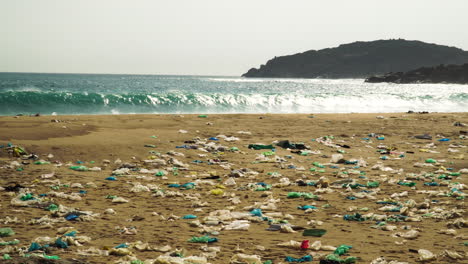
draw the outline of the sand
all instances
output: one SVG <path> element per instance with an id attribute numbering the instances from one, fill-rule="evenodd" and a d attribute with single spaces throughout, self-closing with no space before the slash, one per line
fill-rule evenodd
<path id="1" fill-rule="evenodd" d="M 33 206 L 21 207 L 11 205 L 11 200 L 19 193 L 0 191 L 0 222 L 2 227 L 11 227 L 16 234 L 3 240 L 19 239 L 20 243 L 9 253 L 15 262 L 23 260 L 18 254 L 18 248 L 28 248 L 34 239 L 45 236 L 59 237 L 58 228 L 68 227 L 92 239 L 81 246 L 73 245 L 66 249 L 50 248 L 47 255 L 58 255 L 62 259 L 75 259 L 85 263 L 114 263 L 122 256 L 83 256 L 76 252 L 87 248 L 109 249 L 123 243 L 146 242 L 152 247 L 172 246 L 172 250 L 183 248 L 186 256 L 202 254 L 202 244 L 186 242 L 193 236 L 202 236 L 201 227 L 190 226 L 191 220 L 176 218 L 189 214 L 196 215 L 201 224 L 211 212 L 218 210 L 249 212 L 256 202 L 277 199 L 276 209 L 264 209 L 263 213 L 280 212 L 291 216 L 281 218 L 298 227 L 314 228 L 309 221 L 314 220 L 324 222 L 317 227 L 328 231 L 323 237 L 303 237 L 302 230 L 292 233 L 265 230 L 269 227 L 268 221 L 251 221 L 249 231 L 233 230 L 219 230 L 218 241 L 209 245 L 222 249 L 214 258 L 207 259 L 209 263 L 230 263 L 230 259 L 237 253 L 261 255 L 263 261 L 284 262 L 286 256 L 301 257 L 308 254 L 314 255 L 314 263 L 318 263 L 320 257 L 334 252 L 277 246 L 281 243 L 309 239 L 311 244 L 318 240 L 324 245 L 338 246 L 344 244 L 353 246 L 346 255 L 358 257 L 357 263 L 368 263 L 383 255 L 386 259 L 415 263 L 419 258 L 417 249 L 426 249 L 438 255 L 449 249 L 463 254 L 467 247 L 462 244 L 468 240 L 466 228 L 451 228 L 447 223 L 466 216 L 466 202 L 456 196 L 434 196 L 419 191 L 428 190 L 448 193 L 449 186 L 424 186 L 423 182 L 444 182 L 438 176 L 468 168 L 467 147 L 448 147 L 452 144 L 466 146 L 468 141 L 462 135 L 468 128 L 452 125 L 457 121 L 468 124 L 468 113 L 446 113 L 422 114 L 392 113 L 388 114 L 296 114 L 208 115 L 207 119 L 192 115 L 143 115 L 0 117 L 0 146 L 8 142 L 18 145 L 52 163 L 48 165 L 22 165 L 23 171 L 7 167 L 13 161 L 23 161 L 7 154 L 6 147 L 0 149 L 0 186 L 5 187 L 18 183 L 28 188 L 36 196 L 54 191 L 71 194 L 86 190 L 79 201 L 49 196 L 42 197 L 43 201 L 100 214 L 89 221 L 67 221 L 59 214 Z M 356 213 L 367 214 L 372 213 L 389 216 L 401 213 L 378 211 L 383 206 L 375 201 L 390 199 L 390 194 L 408 191 L 408 197 L 394 198 L 402 204 L 411 199 L 416 203 L 406 214 L 423 221 L 386 222 L 397 227 L 393 232 L 372 228 L 378 221 L 370 219 L 360 222 L 343 220 L 343 215 Z M 124 163 L 134 163 L 138 168 L 155 169 L 142 161 L 152 158 L 151 150 L 163 154 L 174 151 L 185 155 L 171 157 L 189 165 L 187 170 L 179 169 L 174 176 L 172 165 L 162 166 L 169 173 L 164 177 L 132 171 L 128 175 L 116 176 L 116 181 L 105 180 Z M 247 145 L 257 143 L 270 144 L 276 140 L 287 140 L 304 143 L 319 154 L 299 155 L 281 147 L 276 147 L 276 155 L 286 160 L 281 163 L 255 163 L 257 155 L 270 150 L 248 150 Z M 220 180 L 208 180 L 215 184 L 223 185 L 232 171 L 243 167 L 259 173 L 255 176 L 234 178 L 237 186 L 224 186 L 224 195 L 214 195 L 209 192 L 217 187 L 202 182 L 193 189 L 183 190 L 167 187 L 171 183 L 186 183 L 212 176 L 220 176 Z M 195 138 L 206 139 L 219 135 L 239 137 L 239 141 L 226 142 L 223 138 L 215 142 L 229 148 L 237 147 L 239 151 L 204 152 L 192 149 L 176 148 Z M 348 190 L 335 182 L 351 178 L 364 185 L 369 181 L 379 181 L 380 185 L 374 199 L 368 198 L 346 199 L 363 190 L 376 191 L 370 188 Z M 155 191 L 130 192 L 131 187 L 138 182 L 145 186 L 153 184 L 166 191 L 179 191 L 183 196 L 169 197 L 155 196 Z M 415 188 L 396 184 L 410 174 L 434 173 L 442 167 L 453 170 L 417 180 Z M 353 164 L 329 164 L 331 155 L 339 150 L 346 151 L 343 155 L 346 160 L 363 159 L 368 164 L 355 169 Z M 288 178 L 292 184 L 288 186 L 274 186 L 268 191 L 256 191 L 247 184 L 262 182 L 273 185 L 279 183 L 281 178 Z M 129 248 L 135 258 L 140 260 L 153 259 L 166 253 Z M 386 154 L 389 159 L 382 161 L 376 147 L 381 144 L 404 153 L 404 157 Z M 288 199 L 287 193 L 292 192 L 317 192 L 320 200 Z M 28 222 L 46 215 L 64 221 L 47 226 Z M 347 145 L 351 148 L 330 147 L 312 140 L 332 134 L 334 144 Z M 65 164 L 78 162 L 88 167 L 101 167 L 102 171 L 73 171 Z M 332 186 L 298 186 L 295 182 L 299 180 L 316 182 L 322 177 Z M 433 263 L 467 263 L 467 258 L 455 260 L 441 254 Z M 394 235 L 409 230 L 419 230 L 417 239 L 405 239 Z M 415 167 L 414 163 L 423 163 L 428 157 L 441 162 L 432 167 Z M 324 172 L 310 171 L 313 162 L 325 164 Z M 315 205 L 318 209 L 308 213 L 296 208 L 303 205 Z M 395 171 L 374 170 L 370 168 L 379 162 Z M 128 203 L 113 203 L 108 194 L 125 198 Z M 466 173 L 448 181 L 467 184 Z M 413 135 L 432 134 L 433 140 L 415 139 Z M 7 217 L 18 217 L 18 223 L 3 224 Z M 124 227 L 137 230 L 137 234 L 123 234 Z M 456 234 L 440 234 L 439 230 L 454 229 Z M 63 187 L 74 183 L 82 183 L 82 188 Z M 235 205 L 228 199 L 237 196 L 241 202 Z M 220 166 L 218 161 L 231 164 L 229 170 Z M 384 136 L 384 140 L 369 137 L 369 133 Z M 44 180 L 41 175 L 55 172 L 53 177 Z M 104 214 L 107 208 L 113 208 L 117 214 Z M 268 172 L 277 172 L 283 175 L 275 179 Z M 450 138 L 449 142 L 437 141 L 443 137 Z M 428 209 L 421 209 L 426 198 Z M 322 189 L 332 190 L 330 193 L 320 193 Z M 434 143 L 434 148 L 428 148 L 428 143 Z M 294 165 L 297 169 L 289 169 L 287 165 Z M 338 173 L 351 170 L 350 174 Z M 85 185 L 94 182 L 95 187 Z M 251 135 L 237 132 L 248 131 Z M 353 170 L 362 171 L 352 175 Z M 448 152 L 449 148 L 459 152 Z M 193 163 L 195 159 L 204 163 Z M 172 158 L 163 156 L 164 161 Z"/>

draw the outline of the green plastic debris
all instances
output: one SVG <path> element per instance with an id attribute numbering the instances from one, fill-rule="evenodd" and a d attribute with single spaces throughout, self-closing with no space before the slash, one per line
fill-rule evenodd
<path id="1" fill-rule="evenodd" d="M 318 162 L 314 162 L 311 164 L 319 168 L 324 168 L 326 167 Z"/>
<path id="2" fill-rule="evenodd" d="M 273 149 L 276 148 L 272 145 L 268 145 L 254 144 L 249 144 L 248 147 L 250 149 L 258 150 L 267 149 Z"/>
<path id="3" fill-rule="evenodd" d="M 69 169 L 77 171 L 86 171 L 89 169 L 85 166 L 81 165 L 79 166 L 70 166 Z"/>
<path id="4" fill-rule="evenodd" d="M 156 176 L 163 176 L 166 174 L 162 171 L 158 171 L 155 175 Z"/>
<path id="5" fill-rule="evenodd" d="M 54 211 L 58 210 L 58 206 L 55 204 L 51 204 L 45 209 L 49 211 Z"/>
<path id="6" fill-rule="evenodd" d="M 437 163 L 437 161 L 433 159 L 429 158 L 431 159 L 427 159 L 426 158 L 425 163 Z"/>
<path id="7" fill-rule="evenodd" d="M 15 157 L 19 157 L 23 155 L 27 155 L 28 154 L 25 149 L 19 146 L 17 146 L 13 148 L 13 153 Z"/>
<path id="8" fill-rule="evenodd" d="M 47 161 L 46 161 L 37 161 L 33 163 L 36 165 L 46 165 L 51 163 Z"/>
<path id="9" fill-rule="evenodd" d="M 134 260 L 129 263 L 131 264 L 144 264 L 144 262 L 140 260 L 136 259 L 138 260 Z"/>
<path id="10" fill-rule="evenodd" d="M 459 176 L 462 174 L 459 172 L 452 172 L 448 174 L 451 176 Z"/>
<path id="11" fill-rule="evenodd" d="M 232 147 L 231 146 L 230 151 L 235 152 L 233 151 L 238 151 L 240 150 L 236 147 Z"/>
<path id="12" fill-rule="evenodd" d="M 0 242 L 0 246 L 15 245 L 19 244 L 20 242 L 19 240 L 15 239 L 14 240 L 5 242 Z"/>
<path id="13" fill-rule="evenodd" d="M 209 116 L 205 115 L 198 115 L 198 118 L 206 118 Z"/>
<path id="14" fill-rule="evenodd" d="M 10 228 L 0 228 L 0 237 L 6 237 L 14 235 L 16 233 Z"/>
<path id="15" fill-rule="evenodd" d="M 267 191 L 271 189 L 272 187 L 272 185 L 268 184 L 263 187 L 259 187 L 256 189 L 254 190 L 257 191 Z"/>
<path id="16" fill-rule="evenodd" d="M 275 152 L 269 151 L 267 152 L 266 152 L 261 153 L 265 156 L 271 156 L 275 155 Z"/>
<path id="17" fill-rule="evenodd" d="M 20 197 L 20 200 L 24 201 L 36 199 L 33 197 L 33 194 L 29 193 L 27 194 L 26 194 Z"/>
<path id="18" fill-rule="evenodd" d="M 367 184 L 366 184 L 368 188 L 375 188 L 379 187 L 379 183 L 378 181 L 374 181 L 372 182 L 367 182 Z"/>
<path id="19" fill-rule="evenodd" d="M 361 222 L 362 221 L 366 221 L 366 217 L 365 219 L 361 214 L 358 213 L 353 214 L 355 215 L 351 215 L 347 214 L 343 216 L 343 219 L 349 221 L 357 221 Z"/>
<path id="20" fill-rule="evenodd" d="M 4 254 L 3 256 L 3 260 L 11 260 L 12 259 L 10 255 L 8 254 Z"/>
<path id="21" fill-rule="evenodd" d="M 405 182 L 401 181 L 397 183 L 399 184 L 398 185 L 406 186 L 411 187 L 415 186 L 417 184 L 414 182 Z"/>
<path id="22" fill-rule="evenodd" d="M 58 256 L 49 256 L 44 254 L 43 257 L 46 259 L 56 260 L 60 260 L 60 257 Z"/>
<path id="23" fill-rule="evenodd" d="M 301 192 L 290 192 L 287 194 L 287 198 L 298 198 L 303 197 L 305 199 L 317 199 L 318 197 L 318 196 L 311 193 Z"/>
<path id="24" fill-rule="evenodd" d="M 272 264 L 274 263 L 270 260 L 266 260 L 268 261 L 263 262 L 263 264 Z"/>
<path id="25" fill-rule="evenodd" d="M 113 199 L 118 197 L 115 195 L 108 195 L 107 194 L 106 199 Z"/>
<path id="26" fill-rule="evenodd" d="M 341 256 L 347 253 L 352 247 L 352 246 L 345 245 L 342 245 L 338 246 L 336 250 L 335 249 L 334 254 L 339 255 L 337 256 Z"/>
<path id="27" fill-rule="evenodd" d="M 341 259 L 338 255 L 332 254 L 328 254 L 325 259 L 327 260 L 334 261 L 340 263 L 349 264 L 356 263 L 357 258 L 355 257 L 348 257 L 344 259 Z"/>
<path id="28" fill-rule="evenodd" d="M 145 144 L 144 147 L 155 148 L 156 148 L 156 146 L 152 144 Z"/>
<path id="29" fill-rule="evenodd" d="M 21 167 L 20 167 L 15 170 L 17 171 L 23 171 L 25 169 Z"/>
<path id="30" fill-rule="evenodd" d="M 216 238 L 212 238 L 208 236 L 195 237 L 195 236 L 188 240 L 188 242 L 199 243 L 211 243 L 216 242 L 219 240 Z"/>
<path id="31" fill-rule="evenodd" d="M 309 236 L 320 237 L 324 235 L 327 231 L 324 229 L 307 229 L 303 231 L 303 236 Z"/>

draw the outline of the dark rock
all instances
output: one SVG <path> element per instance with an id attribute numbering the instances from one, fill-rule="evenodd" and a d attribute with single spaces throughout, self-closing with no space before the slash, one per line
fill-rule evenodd
<path id="1" fill-rule="evenodd" d="M 4 187 L 5 191 L 12 192 L 18 192 L 20 189 L 25 188 L 27 188 L 17 183 L 15 185 L 11 185 Z"/>
<path id="2" fill-rule="evenodd" d="M 397 83 L 447 83 L 468 84 L 468 63 L 461 65 L 441 65 L 434 67 L 424 67 L 402 73 L 401 72 L 395 73 L 389 73 L 382 76 L 373 76 L 366 79 L 365 82 L 374 83 L 386 82 Z"/>

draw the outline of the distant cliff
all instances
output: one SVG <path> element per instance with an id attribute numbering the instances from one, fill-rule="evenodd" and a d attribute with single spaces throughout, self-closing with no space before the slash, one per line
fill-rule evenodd
<path id="1" fill-rule="evenodd" d="M 404 83 L 445 83 L 468 84 L 468 64 L 461 65 L 441 65 L 434 67 L 423 67 L 412 71 L 404 72 L 389 73 L 385 75 L 381 76 L 373 76 L 366 79 L 366 82 L 375 83 L 381 82 Z"/>
<path id="2" fill-rule="evenodd" d="M 365 78 L 369 76 L 383 74 L 390 72 L 403 72 L 425 66 L 434 66 L 442 64 L 461 64 L 468 63 L 468 52 L 458 48 L 426 43 L 419 41 L 409 41 L 401 39 L 394 40 L 380 40 L 368 42 L 357 42 L 341 45 L 335 48 L 329 48 L 316 51 L 312 50 L 292 55 L 277 57 L 268 61 L 265 65 L 261 65 L 259 69 L 253 68 L 241 76 L 248 77 L 298 78 Z"/>

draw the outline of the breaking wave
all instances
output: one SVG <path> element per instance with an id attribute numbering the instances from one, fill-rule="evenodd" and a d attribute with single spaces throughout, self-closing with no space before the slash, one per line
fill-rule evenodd
<path id="1" fill-rule="evenodd" d="M 46 114 L 119 114 L 142 113 L 351 113 L 405 112 L 409 110 L 437 112 L 466 112 L 468 108 L 468 85 L 432 84 L 374 84 L 364 83 L 362 79 L 251 79 L 235 77 L 163 76 L 149 75 L 93 75 L 71 74 L 34 74 L 0 73 L 0 115 L 31 114 L 37 113 Z"/>

